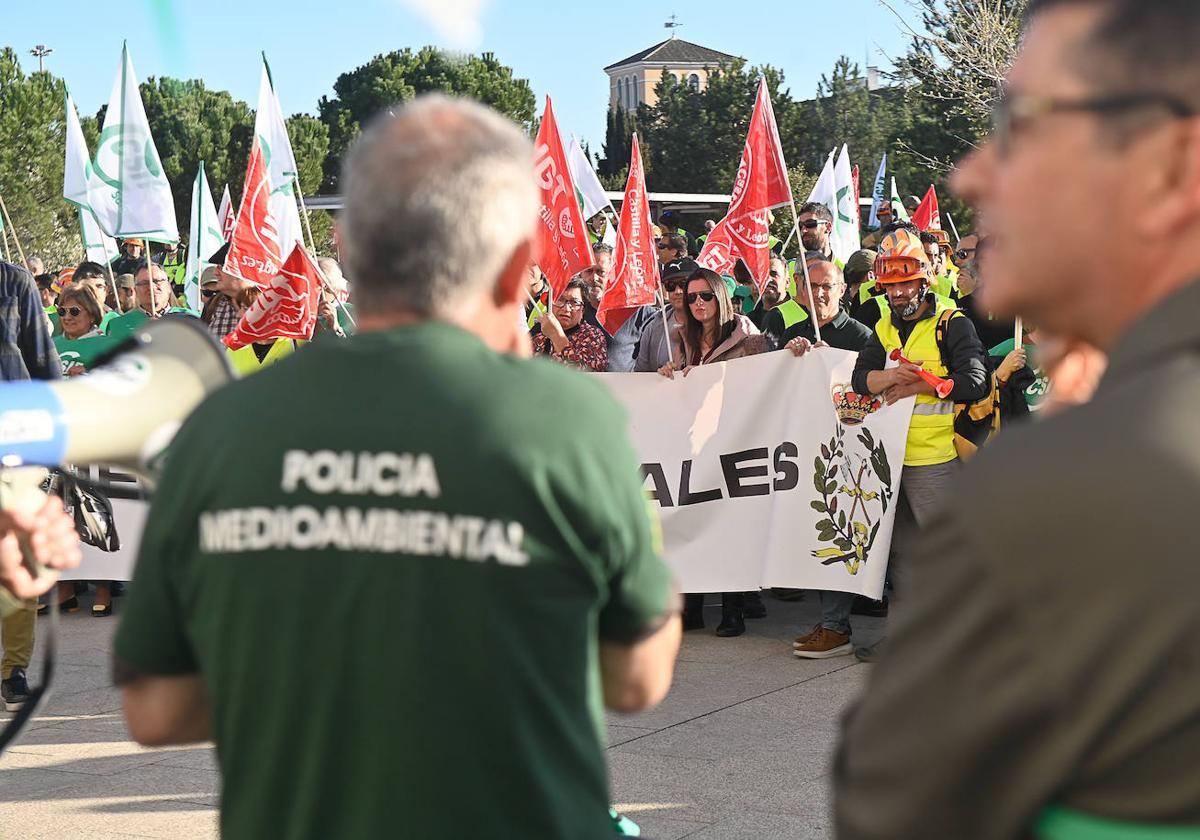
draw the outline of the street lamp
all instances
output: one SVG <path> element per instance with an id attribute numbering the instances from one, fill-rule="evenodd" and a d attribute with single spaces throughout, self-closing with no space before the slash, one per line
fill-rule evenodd
<path id="1" fill-rule="evenodd" d="M 53 49 L 41 44 L 39 44 L 29 51 L 31 54 L 38 58 L 39 64 L 39 72 L 44 72 L 44 58 L 53 52 Z"/>

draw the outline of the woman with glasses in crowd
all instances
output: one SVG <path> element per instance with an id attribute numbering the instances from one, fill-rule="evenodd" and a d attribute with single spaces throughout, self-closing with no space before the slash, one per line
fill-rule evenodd
<path id="1" fill-rule="evenodd" d="M 601 329 L 583 321 L 585 283 L 578 278 L 572 278 L 549 311 L 539 319 L 540 332 L 533 337 L 534 354 L 546 355 L 558 362 L 588 371 L 603 372 L 607 370 L 608 361 L 606 336 Z"/>
<path id="2" fill-rule="evenodd" d="M 727 286 L 721 276 L 707 268 L 698 268 L 688 276 L 685 289 L 686 321 L 682 329 L 675 332 L 675 360 L 662 366 L 658 373 L 673 379 L 676 370 L 682 370 L 685 376 L 690 367 L 733 360 L 770 351 L 769 338 L 760 333 L 748 317 L 736 311 Z M 758 593 L 722 592 L 722 619 L 716 630 L 716 635 L 724 637 L 739 636 L 745 632 L 744 617 L 763 617 L 766 613 Z M 687 594 L 685 598 L 683 621 L 685 630 L 703 628 L 703 594 Z"/>

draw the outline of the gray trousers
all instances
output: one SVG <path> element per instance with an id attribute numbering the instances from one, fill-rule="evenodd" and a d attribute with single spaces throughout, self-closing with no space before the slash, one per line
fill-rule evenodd
<path id="1" fill-rule="evenodd" d="M 946 488 L 960 467 L 960 461 L 956 459 L 942 464 L 908 467 L 904 467 L 901 476 L 900 496 L 903 503 L 897 508 L 893 544 L 902 550 L 909 549 L 944 497 Z M 837 591 L 818 591 L 822 612 L 821 627 L 845 635 L 850 635 L 850 616 L 855 594 Z"/>

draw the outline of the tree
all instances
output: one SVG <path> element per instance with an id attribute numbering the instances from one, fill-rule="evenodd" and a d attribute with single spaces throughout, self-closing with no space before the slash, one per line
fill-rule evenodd
<path id="1" fill-rule="evenodd" d="M 76 214 L 62 198 L 65 133 L 64 109 L 65 89 L 63 82 L 46 71 L 24 75 L 13 48 L 0 48 L 0 191 L 12 220 L 9 242 L 14 233 L 18 236 L 27 256 L 37 253 L 44 257 L 48 267 L 73 264 L 83 257 Z M 19 262 L 19 256 L 14 252 L 9 258 Z"/>
<path id="2" fill-rule="evenodd" d="M 603 156 L 598 160 L 597 174 L 606 189 L 623 189 L 628 176 L 628 169 L 632 151 L 631 138 L 636 129 L 636 123 L 632 114 L 619 105 L 615 108 L 610 108 L 607 114 L 606 133 L 603 145 Z"/>
<path id="3" fill-rule="evenodd" d="M 334 98 L 322 97 L 318 106 L 321 121 L 328 127 L 329 150 L 324 169 L 326 188 L 336 188 L 343 156 L 364 125 L 375 115 L 394 105 L 408 101 L 423 93 L 438 91 L 475 98 L 511 118 L 532 134 L 535 129 L 536 101 L 528 81 L 514 78 L 512 69 L 503 64 L 492 54 L 459 56 L 428 46 L 415 53 L 409 48 L 377 56 L 357 69 L 340 75 L 334 85 Z"/>
<path id="4" fill-rule="evenodd" d="M 993 108 L 1002 91 L 1003 83 L 1017 51 L 1022 16 L 1027 0 L 904 0 L 921 15 L 924 32 L 908 29 L 913 39 L 907 54 L 897 62 L 897 77 L 905 84 L 913 85 L 921 110 L 917 128 L 936 126 L 937 138 L 926 135 L 926 141 L 941 139 L 922 147 L 909 146 L 907 150 L 933 169 L 948 169 L 988 132 Z"/>

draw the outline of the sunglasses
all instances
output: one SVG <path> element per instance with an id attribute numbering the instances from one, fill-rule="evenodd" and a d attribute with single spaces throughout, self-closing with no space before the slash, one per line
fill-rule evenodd
<path id="1" fill-rule="evenodd" d="M 674 279 L 670 280 L 664 281 L 664 286 L 668 292 L 673 292 L 682 289 L 686 286 L 686 279 Z"/>
<path id="2" fill-rule="evenodd" d="M 807 230 L 814 230 L 820 227 L 820 225 L 825 224 L 823 220 L 811 219 L 804 222 L 799 223 L 799 226 Z"/>
<path id="3" fill-rule="evenodd" d="M 216 296 L 219 292 L 212 290 L 201 290 L 201 296 L 205 299 L 210 299 Z"/>
<path id="4" fill-rule="evenodd" d="M 956 261 L 961 262 L 967 261 L 974 258 L 976 252 L 976 248 L 967 249 L 963 248 L 955 251 L 953 255 Z"/>
<path id="5" fill-rule="evenodd" d="M 61 317 L 68 315 L 72 317 L 77 317 L 85 311 L 80 307 L 75 306 L 67 307 L 62 307 L 60 306 L 56 308 L 57 314 Z"/>
<path id="6" fill-rule="evenodd" d="M 877 280 L 884 281 L 890 280 L 896 282 L 921 279 L 926 275 L 926 264 L 915 257 L 901 256 L 880 256 L 875 259 L 874 269 Z"/>
<path id="7" fill-rule="evenodd" d="M 691 293 L 687 294 L 686 300 L 689 305 L 695 304 L 698 299 L 707 302 L 711 302 L 716 298 L 716 294 L 710 291 L 703 291 L 705 292 Z"/>

